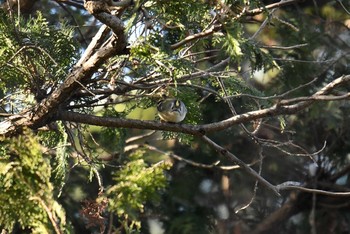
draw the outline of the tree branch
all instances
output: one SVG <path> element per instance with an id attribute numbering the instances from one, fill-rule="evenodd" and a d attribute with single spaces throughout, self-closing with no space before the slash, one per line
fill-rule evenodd
<path id="1" fill-rule="evenodd" d="M 273 191 L 276 195 L 280 195 L 277 188 L 269 182 L 266 180 L 260 175 L 232 153 L 220 146 L 206 136 L 202 136 L 201 139 L 218 152 L 223 156 L 227 158 L 233 162 L 237 164 L 249 174 L 268 188 Z"/>
<path id="2" fill-rule="evenodd" d="M 217 31 L 221 30 L 222 26 L 223 25 L 212 25 L 210 28 L 202 32 L 195 34 L 189 36 L 184 39 L 183 40 L 176 43 L 170 46 L 171 49 L 174 50 L 189 42 L 199 38 L 202 38 L 212 34 Z"/>
<path id="3" fill-rule="evenodd" d="M 104 117 L 87 114 L 83 114 L 70 111 L 60 111 L 57 115 L 57 120 L 67 121 L 98 126 L 102 126 L 120 128 L 148 129 L 149 130 L 160 130 L 176 132 L 180 132 L 196 136 L 201 134 L 199 130 L 196 126 L 185 124 L 175 124 L 162 122 L 152 121 L 148 121 L 129 119 L 122 119 L 114 117 Z"/>
<path id="4" fill-rule="evenodd" d="M 322 195 L 340 197 L 344 197 L 342 196 L 348 197 L 350 196 L 350 192 L 340 192 L 326 191 L 324 190 L 307 188 L 302 186 L 288 185 L 281 184 L 276 186 L 277 187 L 279 191 L 284 190 L 298 190 L 304 192 L 317 194 Z"/>
<path id="5" fill-rule="evenodd" d="M 251 16 L 256 15 L 262 13 L 267 10 L 281 7 L 297 3 L 301 0 L 282 0 L 279 2 L 275 3 L 267 5 L 267 6 L 254 9 L 250 10 L 245 13 L 245 15 Z"/>
<path id="6" fill-rule="evenodd" d="M 170 46 L 171 49 L 173 50 L 177 49 L 183 45 L 192 41 L 196 39 L 205 37 L 214 33 L 215 32 L 219 31 L 222 29 L 222 25 L 213 25 L 208 29 L 202 32 L 191 35 L 180 41 Z M 282 0 L 282 1 L 268 5 L 264 7 L 259 8 L 248 11 L 243 12 L 241 16 L 239 17 L 247 16 L 251 16 L 259 14 L 265 11 L 265 10 L 277 8 L 295 3 L 299 2 L 301 0 Z"/>
<path id="7" fill-rule="evenodd" d="M 147 129 L 171 131 L 176 132 L 180 132 L 196 136 L 200 136 L 212 132 L 223 130 L 235 125 L 245 122 L 273 116 L 294 114 L 308 107 L 316 101 L 323 101 L 322 99 L 318 100 L 317 97 L 328 94 L 335 88 L 347 83 L 350 81 L 350 75 L 346 75 L 338 78 L 329 83 L 313 95 L 308 100 L 304 100 L 295 104 L 289 104 L 288 99 L 282 100 L 273 106 L 268 108 L 249 112 L 242 114 L 236 115 L 228 119 L 219 122 L 195 126 L 186 124 L 180 124 L 160 123 L 153 121 L 148 121 L 120 119 L 112 117 L 102 117 L 86 114 L 64 111 L 59 111 L 55 117 L 58 120 L 63 120 L 101 126 L 129 128 Z M 69 97 L 70 94 L 77 85 L 74 78 L 74 73 L 80 79 L 84 78 L 86 74 L 83 67 L 74 72 L 70 76 L 59 89 L 54 92 L 48 99 L 44 99 L 38 109 L 38 113 L 30 119 L 19 116 L 13 116 L 7 120 L 0 123 L 0 135 L 10 135 L 16 132 L 18 127 L 22 128 L 25 126 L 37 127 L 38 123 L 46 115 L 47 115 L 64 100 Z M 97 53 L 85 64 L 89 64 L 87 68 L 91 70 L 96 68 L 96 62 L 101 62 Z"/>
<path id="8" fill-rule="evenodd" d="M 336 192 L 328 191 L 317 189 L 312 189 L 301 186 L 299 182 L 289 181 L 276 186 L 279 191 L 288 190 L 296 190 L 299 192 L 292 192 L 289 197 L 288 201 L 281 207 L 265 218 L 262 222 L 257 225 L 253 231 L 249 232 L 249 234 L 274 233 L 276 232 L 275 228 L 286 220 L 304 209 L 309 206 L 312 201 L 309 196 L 304 196 L 308 193 L 321 195 L 333 197 L 333 199 L 337 199 L 339 201 L 348 201 L 348 197 L 350 196 L 350 192 Z M 340 202 L 334 202 L 337 204 Z M 318 205 L 320 202 L 318 200 Z"/>
<path id="9" fill-rule="evenodd" d="M 87 50 L 86 53 L 73 70 L 67 77 L 63 84 L 50 95 L 32 108 L 18 115 L 12 116 L 6 120 L 0 123 L 0 135 L 10 136 L 20 133 L 24 127 L 28 127 L 36 129 L 50 122 L 52 118 L 57 112 L 60 107 L 60 105 L 70 98 L 76 91 L 80 89 L 83 83 L 89 79 L 97 70 L 101 64 L 102 64 L 113 55 L 125 53 L 125 49 L 127 44 L 124 32 L 123 22 L 115 16 L 102 12 L 97 14 L 102 21 L 114 31 L 115 35 L 111 37 L 109 41 L 99 48 L 97 48 L 101 38 L 105 35 L 105 28 L 103 27 L 96 35 L 92 42 L 93 46 L 90 47 L 97 49 L 91 54 L 91 49 Z"/>
<path id="10" fill-rule="evenodd" d="M 93 125 L 111 127 L 130 128 L 160 130 L 180 132 L 196 136 L 200 136 L 212 132 L 221 131 L 238 124 L 267 117 L 271 117 L 281 115 L 287 115 L 294 114 L 308 107 L 316 101 L 327 101 L 322 99 L 317 99 L 316 97 L 324 95 L 328 93 L 335 88 L 350 81 L 350 75 L 337 78 L 310 97 L 310 99 L 306 100 L 302 99 L 301 102 L 294 104 L 288 104 L 288 99 L 283 100 L 271 107 L 264 109 L 249 112 L 237 115 L 225 120 L 219 122 L 201 125 L 177 124 L 167 123 L 152 121 L 147 121 L 127 119 L 121 119 L 113 117 L 103 117 L 67 111 L 61 111 L 57 114 L 56 119 Z M 0 124 L 0 134 L 5 134 L 2 130 Z"/>

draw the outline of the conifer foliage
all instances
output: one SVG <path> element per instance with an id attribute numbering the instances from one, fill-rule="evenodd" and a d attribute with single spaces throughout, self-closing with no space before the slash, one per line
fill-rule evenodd
<path id="1" fill-rule="evenodd" d="M 47 0 L 27 1 L 1 0 L 0 18 L 0 233 L 156 233 L 179 234 L 214 233 L 349 233 L 350 139 L 350 42 L 349 1 L 323 1 L 197 0 L 170 1 L 164 0 Z M 157 115 L 157 105 L 167 98 L 175 98 L 186 104 L 187 117 L 180 123 L 161 121 Z"/>

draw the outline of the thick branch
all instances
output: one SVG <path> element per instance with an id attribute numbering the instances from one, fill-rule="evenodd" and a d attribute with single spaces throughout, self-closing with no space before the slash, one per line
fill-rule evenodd
<path id="1" fill-rule="evenodd" d="M 114 34 L 109 41 L 99 48 L 93 46 L 96 50 L 91 54 L 91 50 L 87 50 L 88 56 L 83 55 L 84 61 L 79 61 L 77 65 L 67 77 L 63 84 L 50 95 L 32 108 L 18 115 L 12 117 L 0 123 L 0 135 L 10 136 L 21 132 L 24 127 L 29 127 L 35 129 L 49 123 L 54 115 L 55 116 L 61 104 L 65 103 L 76 91 L 82 88 L 82 84 L 90 78 L 104 62 L 112 56 L 118 54 L 123 54 L 127 44 L 124 32 L 123 22 L 115 16 L 103 12 L 97 14 L 102 21 L 113 30 Z M 101 29 L 92 42 L 95 45 L 99 44 L 101 37 L 103 37 L 105 30 Z"/>
<path id="2" fill-rule="evenodd" d="M 120 119 L 112 117 L 102 117 L 91 115 L 65 111 L 61 111 L 57 114 L 56 119 L 101 126 L 112 127 L 133 128 L 146 129 L 161 130 L 177 132 L 200 136 L 212 132 L 223 130 L 235 125 L 242 123 L 267 117 L 294 114 L 308 107 L 317 101 L 323 101 L 314 97 L 325 95 L 331 92 L 335 88 L 349 82 L 350 80 L 350 75 L 346 75 L 338 78 L 329 83 L 313 95 L 308 99 L 295 104 L 288 105 L 288 100 L 283 100 L 271 107 L 265 109 L 253 111 L 238 115 L 236 115 L 230 118 L 219 122 L 208 124 L 194 126 L 185 124 L 179 124 L 159 123 L 152 121 L 145 121 L 125 119 Z M 16 131 L 16 126 L 32 126 L 41 119 L 39 117 L 45 115 L 44 108 L 47 110 L 46 114 L 50 113 L 49 110 L 52 110 L 54 106 L 60 104 L 51 94 L 51 99 L 43 100 L 44 103 L 41 112 L 37 113 L 32 119 L 31 125 L 26 123 L 21 117 L 14 117 L 10 120 L 0 123 L 0 134 L 7 135 L 11 135 L 11 132 Z M 59 93 L 60 89 L 53 94 L 58 94 L 58 100 L 61 100 L 63 94 Z M 71 90 L 70 84 L 65 88 L 66 82 L 63 85 L 65 89 Z M 74 77 L 71 79 L 66 79 L 74 83 Z M 11 124 L 12 121 L 18 124 Z M 45 106 L 45 101 L 49 103 Z M 85 73 L 77 73 L 81 75 Z M 52 100 L 52 103 L 48 102 Z"/>
<path id="3" fill-rule="evenodd" d="M 194 126 L 186 124 L 181 124 L 161 123 L 153 121 L 146 121 L 127 119 L 121 119 L 113 117 L 102 117 L 86 114 L 75 113 L 75 112 L 62 111 L 58 114 L 57 119 L 62 120 L 76 122 L 93 125 L 110 127 L 133 128 L 144 129 L 161 130 L 186 133 L 187 134 L 199 136 L 212 132 L 223 130 L 238 124 L 267 117 L 271 117 L 281 115 L 287 115 L 294 114 L 308 107 L 317 101 L 325 101 L 322 99 L 318 99 L 314 97 L 325 95 L 338 86 L 348 83 L 350 80 L 350 75 L 343 76 L 334 80 L 313 95 L 308 99 L 295 104 L 288 105 L 288 99 L 281 101 L 273 106 L 268 108 L 249 112 L 242 114 L 236 115 L 228 119 L 214 123 Z M 1 127 L 0 129 L 0 135 L 1 133 Z"/>
<path id="4" fill-rule="evenodd" d="M 266 117 L 276 116 L 281 115 L 287 115 L 294 114 L 308 107 L 317 101 L 328 101 L 323 99 L 319 99 L 316 97 L 325 95 L 332 91 L 335 88 L 350 82 L 350 75 L 346 75 L 338 78 L 334 80 L 325 86 L 320 90 L 313 95 L 307 100 L 303 99 L 304 100 L 295 104 L 289 104 L 288 100 L 283 100 L 278 103 L 272 107 L 260 110 L 248 112 L 244 114 L 236 115 L 228 119 L 215 123 L 203 125 L 201 127 L 202 132 L 212 132 L 226 129 L 234 125 L 249 121 L 260 119 Z"/>
<path id="5" fill-rule="evenodd" d="M 200 131 L 196 126 L 184 124 L 176 124 L 160 122 L 152 121 L 146 121 L 130 119 L 123 119 L 112 117 L 104 117 L 78 113 L 69 111 L 60 111 L 58 114 L 57 119 L 66 121 L 75 122 L 92 125 L 101 126 L 120 128 L 148 129 L 169 131 L 176 132 L 180 132 L 192 135 L 201 135 Z"/>
<path id="6" fill-rule="evenodd" d="M 84 53 L 76 64 L 75 67 L 81 67 L 91 56 L 95 51 L 96 50 L 101 47 L 101 46 L 105 40 L 110 30 L 106 25 L 102 25 L 99 30 L 92 39 L 90 43 L 86 49 Z"/>
<path id="7" fill-rule="evenodd" d="M 111 45 L 109 45 L 99 50 L 90 57 L 81 67 L 77 68 L 72 72 L 68 76 L 64 83 L 48 97 L 45 99 L 34 108 L 34 112 L 31 118 L 32 125 L 41 125 L 43 121 L 45 122 L 46 117 L 50 117 L 50 113 L 55 113 L 60 104 L 67 100 L 75 91 L 81 88 L 80 84 L 91 77 L 93 73 L 97 70 L 99 66 L 103 63 L 109 58 L 116 53 L 116 49 Z"/>
<path id="8" fill-rule="evenodd" d="M 99 126 L 111 127 L 120 128 L 134 128 L 139 129 L 160 130 L 184 133 L 197 136 L 203 135 L 210 132 L 219 131 L 240 123 L 252 120 L 261 118 L 267 116 L 271 116 L 276 115 L 277 112 L 270 108 L 262 110 L 249 112 L 245 114 L 239 115 L 229 119 L 215 123 L 210 124 L 198 125 L 197 126 L 185 124 L 176 124 L 159 122 L 153 121 L 146 121 L 130 119 L 122 119 L 114 117 L 105 117 L 97 116 L 89 114 L 83 114 L 75 112 L 67 111 L 60 111 L 56 117 L 57 120 L 61 120 Z"/>

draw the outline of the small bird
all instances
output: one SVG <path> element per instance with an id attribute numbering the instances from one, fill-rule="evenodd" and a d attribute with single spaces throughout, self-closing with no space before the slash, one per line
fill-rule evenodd
<path id="1" fill-rule="evenodd" d="M 166 122 L 177 123 L 183 121 L 187 113 L 187 109 L 184 103 L 181 101 L 177 99 L 173 98 L 168 98 L 166 99 L 158 102 L 157 108 L 160 119 Z"/>

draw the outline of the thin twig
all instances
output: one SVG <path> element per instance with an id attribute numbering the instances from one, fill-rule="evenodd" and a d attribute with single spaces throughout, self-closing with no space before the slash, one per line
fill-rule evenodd
<path id="1" fill-rule="evenodd" d="M 342 1 L 343 0 L 339 0 L 335 1 L 338 2 L 347 14 L 350 15 L 350 11 L 346 8 Z"/>
<path id="2" fill-rule="evenodd" d="M 144 134 L 128 138 L 129 139 L 126 139 L 125 143 L 128 144 L 129 144 L 136 141 L 146 138 L 154 134 L 155 133 L 157 132 L 155 131 L 151 131 L 149 132 L 148 132 Z"/>
<path id="3" fill-rule="evenodd" d="M 62 2 L 63 1 L 55 0 L 63 9 L 63 10 L 67 12 L 68 15 L 72 18 L 74 22 L 77 27 L 76 27 L 79 34 L 83 41 L 83 44 L 84 42 L 86 46 L 87 44 L 87 42 L 79 26 L 79 24 L 76 18 L 71 12 Z M 82 5 L 81 7 L 83 7 Z"/>
<path id="4" fill-rule="evenodd" d="M 275 194 L 279 196 L 280 195 L 278 189 L 255 171 L 245 163 L 233 154 L 224 148 L 220 146 L 213 141 L 211 139 L 204 135 L 205 136 L 201 136 L 201 139 L 218 152 L 223 156 L 227 158 L 237 164 L 244 170 L 249 174 L 260 182 L 265 186 L 275 193 Z"/>
<path id="5" fill-rule="evenodd" d="M 277 187 L 279 191 L 286 190 L 297 190 L 310 193 L 314 193 L 317 194 L 330 196 L 335 197 L 346 197 L 350 196 L 350 192 L 332 192 L 323 190 L 307 188 L 301 186 L 287 185 L 282 184 L 275 186 Z"/>
<path id="6" fill-rule="evenodd" d="M 150 150 L 154 151 L 175 159 L 179 161 L 184 162 L 190 165 L 201 168 L 210 169 L 217 168 L 221 168 L 217 165 L 221 162 L 219 161 L 214 162 L 216 163 L 210 164 L 204 164 L 196 162 L 195 162 L 192 160 L 186 159 L 180 156 L 173 153 L 168 153 L 161 150 L 153 146 L 146 144 L 145 144 L 141 146 L 143 146 Z"/>
<path id="7" fill-rule="evenodd" d="M 281 103 L 283 105 L 289 105 L 293 103 L 298 103 L 298 102 L 314 100 L 323 101 L 332 101 L 348 99 L 350 98 L 350 92 L 339 96 L 327 95 L 319 95 L 308 97 L 299 97 L 291 99 L 286 100 L 282 100 Z"/>
<path id="8" fill-rule="evenodd" d="M 262 13 L 267 10 L 277 8 L 288 5 L 296 3 L 297 3 L 301 0 L 282 0 L 279 2 L 275 3 L 262 7 L 254 9 L 247 11 L 245 15 L 251 16 L 256 15 Z"/>
<path id="9" fill-rule="evenodd" d="M 272 9 L 271 13 L 270 11 L 268 17 L 265 18 L 265 19 L 258 29 L 249 39 L 250 40 L 254 40 L 266 26 L 270 20 L 271 16 L 273 16 L 273 15 L 276 10 L 277 9 Z"/>
<path id="10" fill-rule="evenodd" d="M 302 43 L 304 44 L 300 44 L 289 46 L 284 46 L 272 45 L 268 45 L 270 46 L 264 45 L 260 46 L 260 48 L 263 48 L 273 50 L 290 50 L 303 47 L 310 45 L 307 43 Z"/>
<path id="11" fill-rule="evenodd" d="M 51 210 L 40 197 L 34 196 L 29 199 L 31 200 L 35 200 L 39 201 L 39 202 L 46 212 L 56 233 L 57 234 L 63 234 L 63 230 L 58 226 L 59 220 L 56 220 L 54 215 Z"/>
<path id="12" fill-rule="evenodd" d="M 241 212 L 240 211 L 248 208 L 253 202 L 256 196 L 257 191 L 259 182 L 260 181 L 256 180 L 254 185 L 253 194 L 253 195 L 248 203 L 245 205 L 236 210 L 235 213 Z M 263 157 L 264 159 L 263 152 L 263 148 L 259 146 L 259 169 L 258 173 L 260 176 L 262 171 Z"/>
<path id="13" fill-rule="evenodd" d="M 195 34 L 191 35 L 187 37 L 181 41 L 174 44 L 169 47 L 173 50 L 177 49 L 183 45 L 192 41 L 196 39 L 205 37 L 214 33 L 222 29 L 222 25 L 212 25 L 210 28 L 202 32 Z"/>

